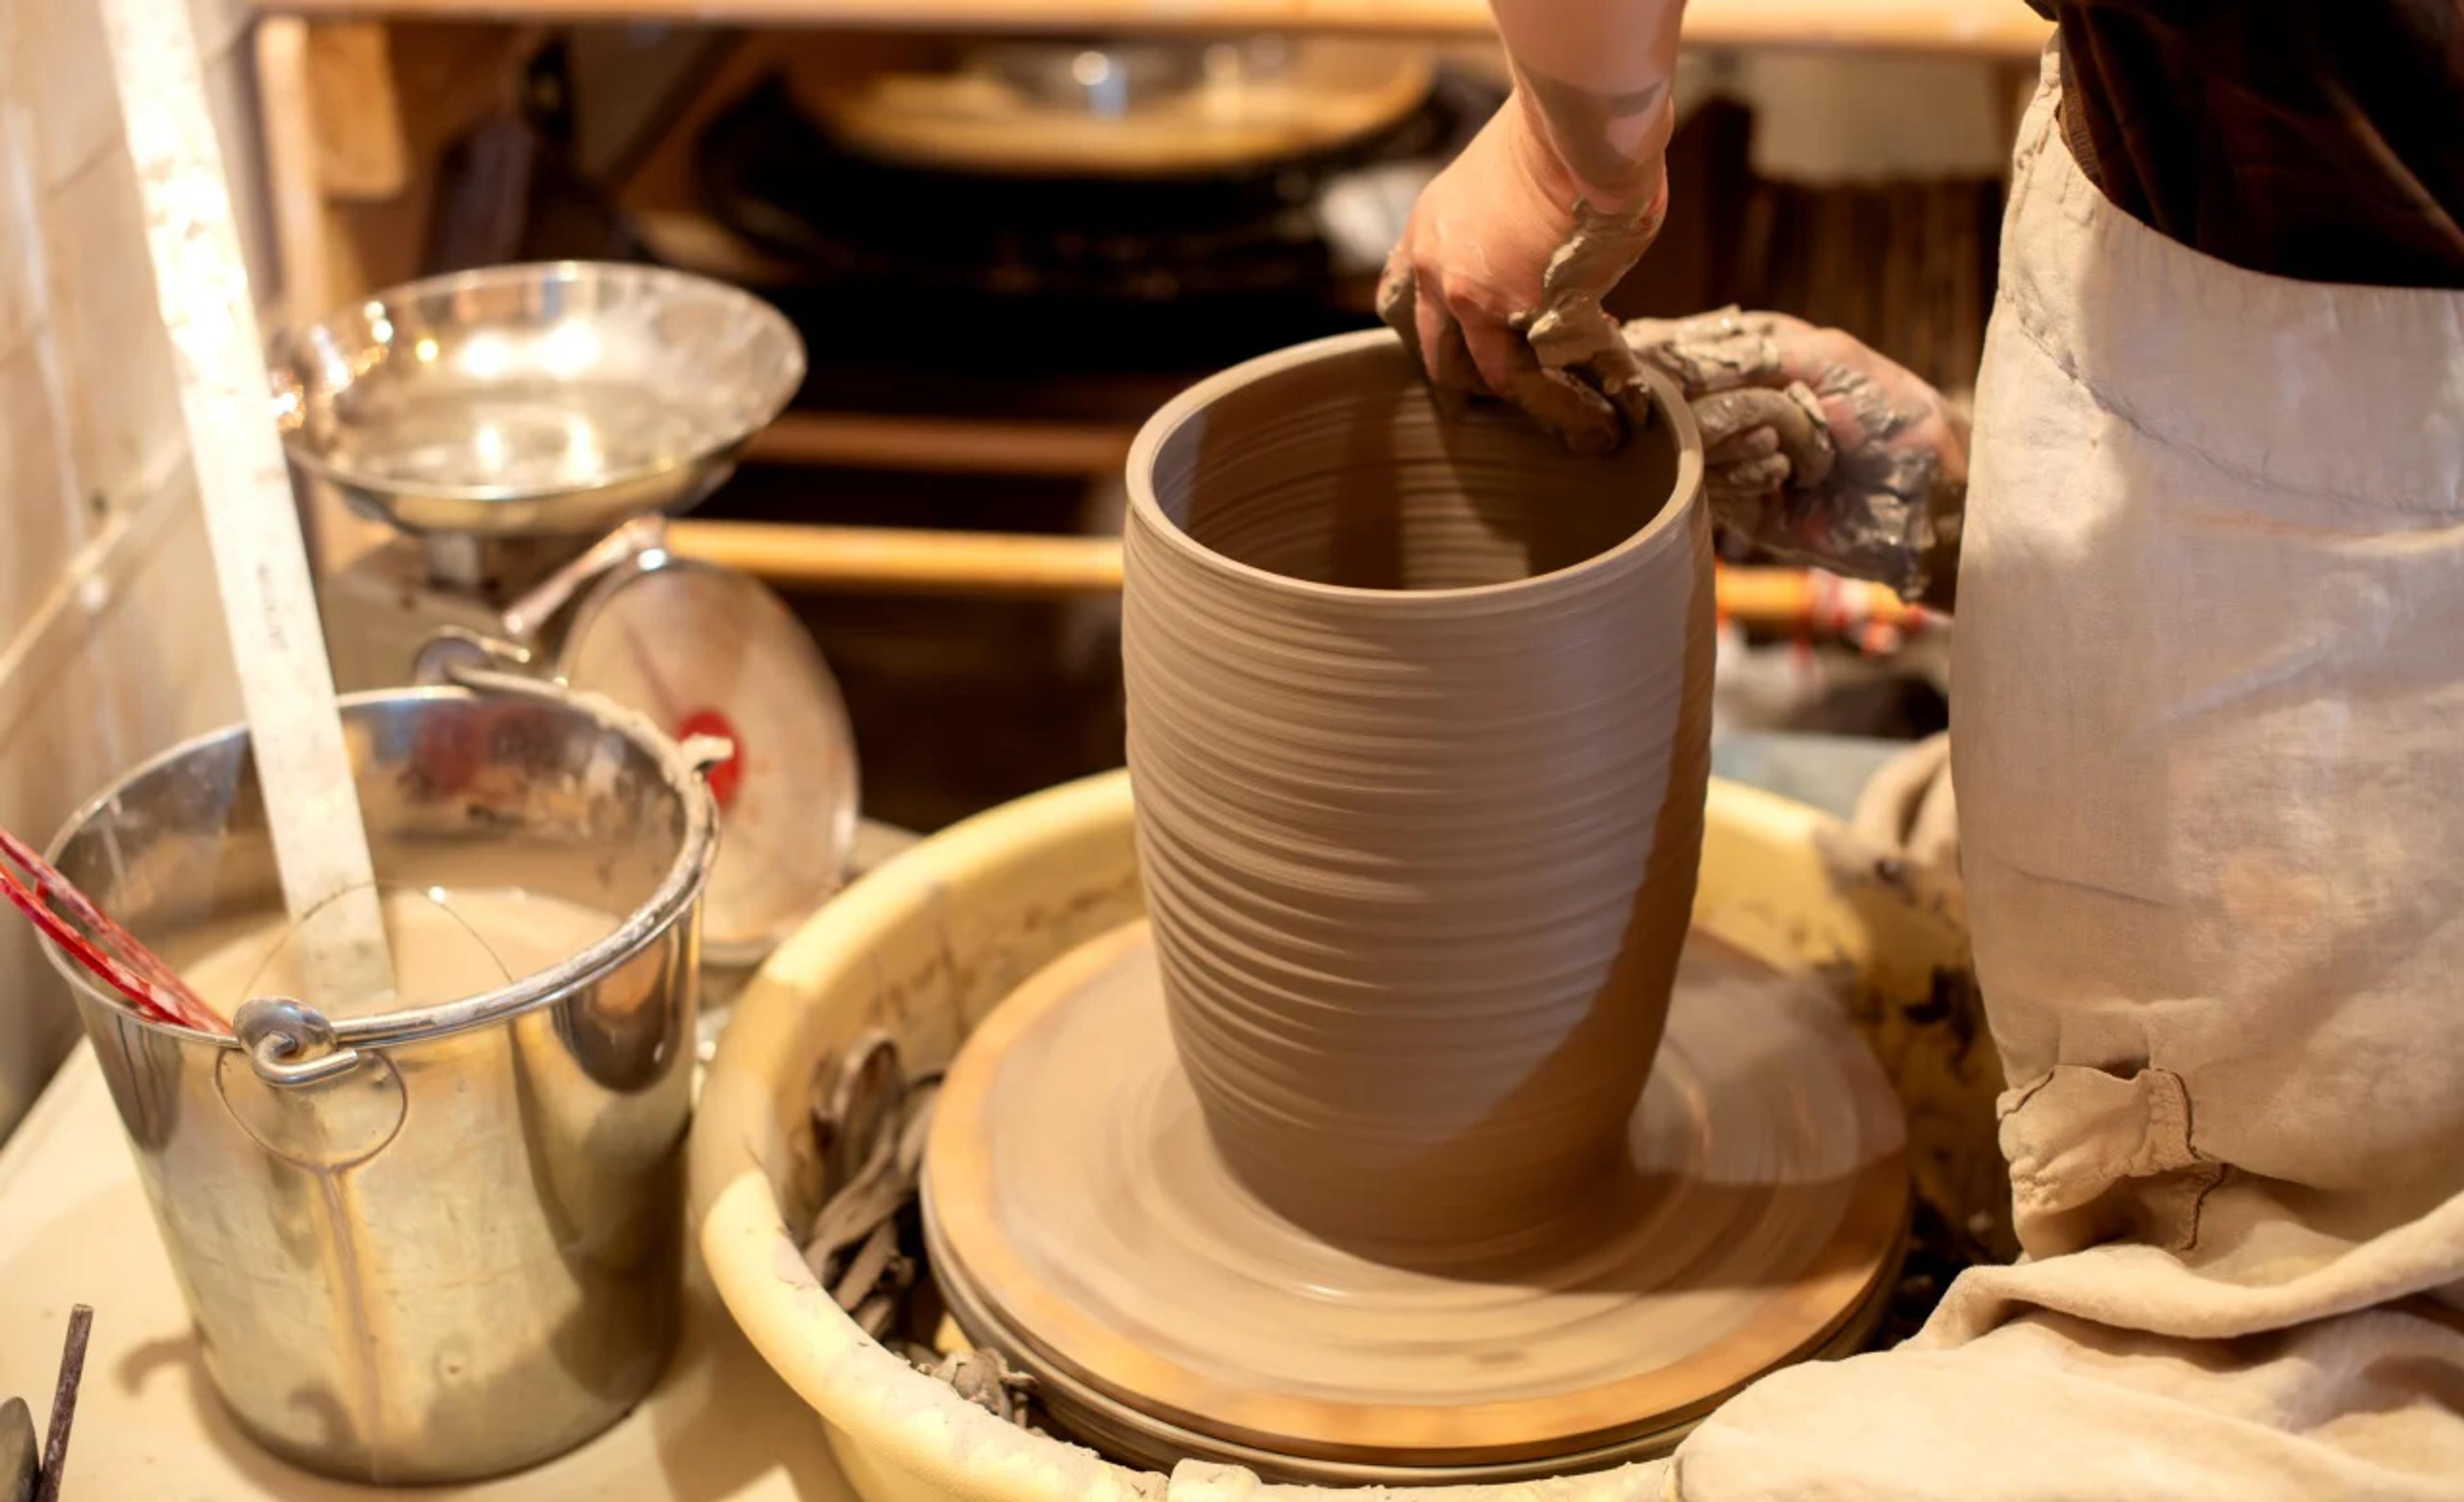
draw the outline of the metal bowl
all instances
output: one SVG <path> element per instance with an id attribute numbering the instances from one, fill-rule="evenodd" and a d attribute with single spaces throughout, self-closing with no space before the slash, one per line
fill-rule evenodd
<path id="1" fill-rule="evenodd" d="M 409 532 L 480 535 L 581 534 L 608 529 L 640 513 L 690 507 L 726 478 L 744 444 L 786 405 L 805 373 L 802 342 L 784 318 L 762 300 L 706 277 L 633 264 L 561 262 L 495 267 L 416 281 L 387 290 L 276 341 L 271 356 L 276 413 L 292 460 L 338 488 L 353 507 Z"/>

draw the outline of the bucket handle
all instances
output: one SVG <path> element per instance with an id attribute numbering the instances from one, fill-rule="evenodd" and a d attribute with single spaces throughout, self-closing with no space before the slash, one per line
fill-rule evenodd
<path id="1" fill-rule="evenodd" d="M 356 1069 L 362 1061 L 356 1049 L 340 1045 L 331 1022 L 312 1005 L 287 998 L 258 998 L 242 1005 L 233 1020 L 234 1031 L 257 1076 L 267 1084 L 280 1088 L 298 1088 L 333 1080 Z"/>
<path id="2" fill-rule="evenodd" d="M 535 660 L 531 650 L 518 643 L 492 637 L 458 627 L 441 628 L 421 649 L 415 662 L 415 680 L 423 686 L 449 684 L 482 693 L 539 694 L 543 688 L 568 688 L 560 672 L 546 685 L 529 674 Z M 679 747 L 691 771 L 706 780 L 710 771 L 735 759 L 736 747 L 730 738 L 697 733 L 683 739 Z"/>

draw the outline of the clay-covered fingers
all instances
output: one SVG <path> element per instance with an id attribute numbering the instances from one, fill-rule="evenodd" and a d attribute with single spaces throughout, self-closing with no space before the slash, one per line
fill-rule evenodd
<path id="1" fill-rule="evenodd" d="M 1734 304 L 1673 320 L 1650 318 L 1628 320 L 1620 328 L 1625 342 L 1639 352 L 1644 349 L 1723 342 L 1746 335 L 1769 334 L 1776 315 L 1746 312 Z"/>
<path id="2" fill-rule="evenodd" d="M 1544 368 L 1534 362 L 1528 370 L 1517 373 L 1509 382 L 1505 398 L 1542 430 L 1556 437 L 1574 453 L 1593 456 L 1612 453 L 1623 444 L 1628 425 L 1610 399 L 1567 371 Z"/>
<path id="3" fill-rule="evenodd" d="M 1716 511 L 1726 513 L 1737 503 L 1765 497 L 1788 484 L 1792 474 L 1791 460 L 1781 450 L 1780 434 L 1772 425 L 1755 425 L 1716 436 L 1706 428 L 1705 433 L 1705 484 Z"/>
<path id="4" fill-rule="evenodd" d="M 1617 441 L 1609 445 L 1613 450 L 1626 435 L 1649 427 L 1655 419 L 1651 388 L 1642 374 L 1640 361 L 1612 336 L 1595 347 L 1587 357 L 1566 367 L 1566 373 L 1585 388 L 1601 396 L 1617 422 Z M 1603 318 L 1602 322 L 1613 331 L 1615 326 Z"/>
<path id="5" fill-rule="evenodd" d="M 1426 375 L 1427 365 L 1418 321 L 1417 292 L 1413 270 L 1404 246 L 1398 245 L 1386 260 L 1376 290 L 1375 307 L 1379 320 L 1398 336 L 1412 359 Z"/>
<path id="6" fill-rule="evenodd" d="M 1399 336 L 1430 383 L 1440 389 L 1497 397 L 1521 410 L 1529 419 L 1579 453 L 1613 452 L 1622 441 L 1625 429 L 1615 405 L 1603 394 L 1564 372 L 1545 368 L 1517 329 L 1483 321 L 1470 325 L 1460 322 L 1399 249 L 1381 277 L 1377 299 L 1378 317 Z"/>
<path id="7" fill-rule="evenodd" d="M 1380 320 L 1398 334 L 1428 382 L 1441 389 L 1488 395 L 1491 390 L 1472 358 L 1462 328 L 1438 296 L 1423 296 L 1422 279 L 1399 248 L 1381 275 L 1376 305 Z"/>
<path id="8" fill-rule="evenodd" d="M 1690 398 L 1746 386 L 1783 387 L 1802 377 L 1791 353 L 1811 325 L 1786 315 L 1727 307 L 1677 320 L 1633 320 L 1622 326 L 1622 338 L 1631 349 L 1678 382 Z"/>
<path id="9" fill-rule="evenodd" d="M 1720 489 L 1741 495 L 1763 495 L 1782 488 L 1791 480 L 1793 470 L 1790 460 L 1784 455 L 1775 453 L 1711 466 L 1708 471 L 1710 476 Z"/>
<path id="10" fill-rule="evenodd" d="M 1771 431 L 1775 453 L 1780 425 L 1801 416 L 1781 391 L 1753 387 L 1706 394 L 1690 403 L 1707 453 L 1742 439 L 1745 435 L 1760 431 Z"/>
<path id="11" fill-rule="evenodd" d="M 1705 465 L 1705 484 L 1716 511 L 1724 513 L 1730 502 L 1762 500 L 1782 489 L 1790 480 L 1790 461 L 1783 455 L 1774 453 L 1732 462 Z"/>
<path id="12" fill-rule="evenodd" d="M 1754 426 L 1715 440 L 1706 431 L 1705 437 L 1705 455 L 1706 466 L 1739 463 L 1774 456 L 1780 454 L 1780 439 L 1776 429 L 1767 426 Z"/>
<path id="13" fill-rule="evenodd" d="M 1713 392 L 1690 403 L 1707 449 L 1705 458 L 1761 429 L 1772 433 L 1768 452 L 1784 457 L 1790 467 L 1789 482 L 1803 489 L 1818 485 L 1830 476 L 1837 456 L 1820 405 L 1812 390 L 1798 383 L 1781 389 L 1749 387 Z"/>

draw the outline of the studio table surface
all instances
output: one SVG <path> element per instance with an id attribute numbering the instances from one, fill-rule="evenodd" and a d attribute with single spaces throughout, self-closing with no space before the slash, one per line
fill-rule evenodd
<path id="1" fill-rule="evenodd" d="M 39 1431 L 47 1420 L 68 1313 L 79 1301 L 95 1307 L 93 1333 L 61 1492 L 63 1502 L 145 1497 L 180 1502 L 271 1498 L 321 1502 L 395 1497 L 505 1502 L 621 1498 L 651 1502 L 852 1502 L 854 1494 L 829 1456 L 819 1420 L 748 1345 L 696 1268 L 691 1272 L 683 1340 L 662 1381 L 642 1404 L 599 1438 L 562 1458 L 511 1477 L 473 1486 L 405 1491 L 338 1483 L 301 1471 L 257 1448 L 224 1411 L 200 1364 L 198 1343 L 151 1218 L 105 1084 L 91 1051 L 81 1044 L 0 1153 L 0 1394 L 25 1397 Z"/>

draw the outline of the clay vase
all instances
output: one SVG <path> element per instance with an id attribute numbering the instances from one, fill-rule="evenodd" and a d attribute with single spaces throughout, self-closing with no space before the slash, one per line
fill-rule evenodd
<path id="1" fill-rule="evenodd" d="M 1706 774 L 1715 615 L 1699 431 L 1674 387 L 1654 379 L 1660 418 L 1610 458 L 1578 458 L 1501 408 L 1443 413 L 1392 334 L 1376 331 L 1315 342 L 1242 364 L 1187 391 L 1145 425 L 1130 457 L 1124 656 L 1137 842 L 1175 1043 L 1216 1145 L 1244 1188 L 1311 1234 L 1398 1254 L 1534 1234 L 1578 1201 L 1585 1180 L 1617 1159 L 1659 1041 L 1697 876 Z"/>

